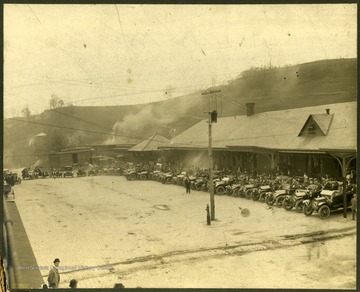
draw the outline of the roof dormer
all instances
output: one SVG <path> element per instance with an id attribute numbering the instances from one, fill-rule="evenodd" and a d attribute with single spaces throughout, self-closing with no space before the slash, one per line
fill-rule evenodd
<path id="1" fill-rule="evenodd" d="M 306 121 L 300 132 L 297 136 L 326 136 L 329 130 L 330 126 L 333 116 L 333 114 L 311 114 Z"/>

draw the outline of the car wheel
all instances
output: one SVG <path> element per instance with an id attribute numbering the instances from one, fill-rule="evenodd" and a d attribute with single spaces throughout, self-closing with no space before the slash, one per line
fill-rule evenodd
<path id="1" fill-rule="evenodd" d="M 324 205 L 320 207 L 318 213 L 319 213 L 319 217 L 322 219 L 327 219 L 330 215 L 330 210 L 329 206 L 325 205 Z"/>
<path id="2" fill-rule="evenodd" d="M 238 192 L 237 191 L 239 197 L 244 198 L 245 197 L 245 193 L 243 189 L 239 189 Z"/>
<path id="3" fill-rule="evenodd" d="M 223 195 L 225 192 L 225 188 L 222 186 L 220 186 L 216 188 L 216 194 L 221 195 Z"/>
<path id="4" fill-rule="evenodd" d="M 275 202 L 276 206 L 280 208 L 281 206 L 282 208 L 283 204 L 285 198 L 283 197 L 278 197 Z"/>
<path id="5" fill-rule="evenodd" d="M 146 180 L 146 175 L 142 175 L 144 174 L 140 175 L 140 180 Z"/>
<path id="6" fill-rule="evenodd" d="M 251 189 L 247 190 L 246 189 L 245 196 L 246 198 L 250 200 L 252 198 L 252 194 L 253 190 Z"/>
<path id="7" fill-rule="evenodd" d="M 272 206 L 275 202 L 276 199 L 274 195 L 268 195 L 265 199 L 265 203 L 270 206 Z"/>
<path id="8" fill-rule="evenodd" d="M 196 185 L 196 189 L 197 191 L 201 191 L 202 187 L 202 184 L 200 183 Z"/>
<path id="9" fill-rule="evenodd" d="M 237 188 L 232 191 L 232 196 L 237 197 L 239 196 L 239 188 Z"/>
<path id="10" fill-rule="evenodd" d="M 254 190 L 252 193 L 252 198 L 254 201 L 258 201 L 260 197 L 260 194 L 258 190 Z"/>
<path id="11" fill-rule="evenodd" d="M 289 199 L 285 199 L 283 203 L 283 206 L 285 210 L 289 211 L 293 208 L 293 204 L 291 200 Z"/>
<path id="12" fill-rule="evenodd" d="M 298 201 L 295 203 L 295 207 L 294 207 L 296 211 L 300 213 L 303 212 L 303 208 L 304 206 L 303 201 Z"/>
<path id="13" fill-rule="evenodd" d="M 310 206 L 312 205 L 304 205 L 303 209 L 303 213 L 307 216 L 308 216 L 312 215 L 313 211 L 314 211 L 312 207 Z"/>

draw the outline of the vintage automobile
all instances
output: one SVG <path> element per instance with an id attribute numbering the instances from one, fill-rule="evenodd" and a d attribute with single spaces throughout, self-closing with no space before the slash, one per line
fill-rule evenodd
<path id="1" fill-rule="evenodd" d="M 221 181 L 216 182 L 214 186 L 215 192 L 217 195 L 221 195 L 225 194 L 227 185 L 228 186 L 230 186 L 235 183 L 236 179 L 234 176 L 232 176 L 222 177 Z"/>
<path id="2" fill-rule="evenodd" d="M 143 171 L 139 171 L 137 174 L 138 179 L 141 180 L 147 180 L 149 176 L 149 172 L 145 170 L 141 170 Z"/>
<path id="3" fill-rule="evenodd" d="M 80 167 L 77 171 L 77 177 L 82 177 L 86 176 L 86 172 L 81 168 Z"/>
<path id="4" fill-rule="evenodd" d="M 63 172 L 58 169 L 52 169 L 50 173 L 50 177 L 54 178 L 58 178 L 63 177 Z"/>
<path id="5" fill-rule="evenodd" d="M 251 195 L 253 200 L 256 201 L 260 201 L 265 202 L 266 198 L 271 195 L 272 195 L 272 191 L 270 185 L 263 185 L 258 188 L 254 188 Z"/>
<path id="6" fill-rule="evenodd" d="M 65 166 L 64 173 L 63 171 L 63 175 L 64 179 L 66 177 L 74 177 L 74 175 L 73 171 L 72 166 Z"/>
<path id="7" fill-rule="evenodd" d="M 176 183 L 181 186 L 183 186 L 184 185 L 184 181 L 186 176 L 186 172 L 184 171 L 182 172 L 176 176 Z"/>
<path id="8" fill-rule="evenodd" d="M 6 169 L 5 169 L 3 173 L 3 177 L 6 182 L 12 186 L 16 185 L 14 184 L 20 184 L 21 182 L 21 178 L 17 176 L 19 175 L 16 173 L 14 173 Z"/>
<path id="9" fill-rule="evenodd" d="M 304 214 L 309 217 L 313 212 L 317 212 L 321 219 L 327 219 L 332 211 L 340 210 L 344 210 L 344 200 L 343 196 L 342 187 L 337 190 L 322 190 L 319 197 L 316 198 L 307 202 L 304 207 Z M 347 208 L 351 207 L 351 199 L 356 191 L 355 187 L 346 191 L 346 202 Z"/>
<path id="10" fill-rule="evenodd" d="M 24 180 L 26 179 L 31 180 L 35 178 L 36 178 L 35 175 L 35 173 L 31 170 L 30 170 L 27 168 L 23 168 L 21 172 L 22 174 L 22 179 Z"/>
<path id="11" fill-rule="evenodd" d="M 37 168 L 34 170 L 35 178 L 44 178 L 49 177 L 49 172 L 43 168 Z"/>
<path id="12" fill-rule="evenodd" d="M 318 185 L 312 184 L 303 189 L 296 189 L 294 193 L 291 195 L 287 195 L 283 203 L 283 206 L 285 210 L 289 211 L 293 208 L 299 213 L 303 212 L 304 201 L 307 200 L 311 200 L 319 196 L 320 196 L 321 190 L 321 185 Z"/>

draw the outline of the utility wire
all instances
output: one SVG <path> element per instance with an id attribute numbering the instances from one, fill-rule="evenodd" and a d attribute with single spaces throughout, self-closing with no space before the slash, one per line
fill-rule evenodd
<path id="1" fill-rule="evenodd" d="M 288 123 L 296 123 L 291 120 L 287 120 L 276 117 L 274 117 L 265 112 L 263 112 L 260 114 L 269 118 L 281 121 L 284 121 Z M 233 101 L 234 100 L 229 99 L 222 95 L 222 98 L 226 101 L 233 104 L 234 105 L 244 108 L 248 108 L 244 105 Z"/>
<path id="2" fill-rule="evenodd" d="M 94 123 L 90 121 L 85 120 L 72 115 L 67 114 L 63 112 L 59 111 L 55 109 L 51 109 L 51 111 L 55 112 L 62 115 L 66 116 L 79 121 L 82 122 L 84 122 L 90 125 L 93 125 L 97 127 L 102 128 L 106 130 L 109 130 L 109 127 L 104 126 Z"/>
<path id="3" fill-rule="evenodd" d="M 12 120 L 22 122 L 36 124 L 51 127 L 60 128 L 69 130 L 80 131 L 84 132 L 100 134 L 107 135 L 122 137 L 131 138 L 140 140 L 144 140 L 143 137 L 128 136 L 124 135 L 120 135 L 113 133 L 108 133 L 90 130 L 81 129 L 69 127 L 62 126 L 49 124 L 41 123 L 32 121 L 24 120 L 13 118 L 9 119 Z"/>

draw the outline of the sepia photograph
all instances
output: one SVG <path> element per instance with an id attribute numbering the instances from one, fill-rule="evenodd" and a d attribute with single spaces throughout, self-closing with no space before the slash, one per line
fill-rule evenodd
<path id="1" fill-rule="evenodd" d="M 357 290 L 357 285 L 357 39 L 357 3 L 269 4 L 184 4 L 126 4 L 122 3 L 90 4 L 42 3 L 3 3 L 3 176 L 1 268 L 1 292 L 23 289 L 160 288 L 294 289 Z"/>

